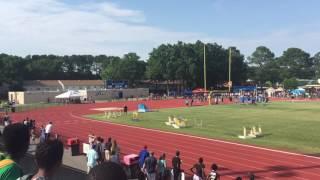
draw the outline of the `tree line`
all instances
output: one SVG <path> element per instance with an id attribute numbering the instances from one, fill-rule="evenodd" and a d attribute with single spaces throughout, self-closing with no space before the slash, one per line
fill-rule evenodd
<path id="1" fill-rule="evenodd" d="M 155 82 L 162 81 L 170 82 L 176 80 L 182 81 L 184 87 L 194 88 L 203 86 L 203 68 L 204 44 L 206 48 L 207 87 L 213 87 L 224 84 L 228 79 L 228 48 L 225 48 L 215 43 L 204 43 L 199 40 L 194 43 L 190 43 L 178 42 L 174 44 L 163 44 L 152 50 L 149 54 L 149 58 L 144 60 L 139 57 L 136 53 L 130 53 L 126 54 L 121 57 L 116 56 L 98 55 L 99 56 L 85 55 L 57 56 L 58 55 L 29 55 L 25 57 L 14 56 L 5 54 L 0 54 L 0 84 L 4 83 L 9 84 L 11 90 L 21 90 L 23 80 L 53 80 L 58 79 L 63 80 L 68 79 L 72 80 L 85 79 L 99 79 L 128 80 L 130 86 L 134 86 L 141 80 L 147 79 Z M 309 53 L 297 48 L 288 48 L 280 57 L 276 57 L 274 53 L 266 47 L 260 45 L 250 56 L 245 59 L 244 55 L 235 47 L 230 47 L 232 50 L 232 69 L 231 73 L 233 84 L 240 84 L 245 82 L 249 79 L 259 85 L 290 82 L 297 78 L 302 79 L 315 79 L 320 77 L 320 52 L 311 58 Z"/>

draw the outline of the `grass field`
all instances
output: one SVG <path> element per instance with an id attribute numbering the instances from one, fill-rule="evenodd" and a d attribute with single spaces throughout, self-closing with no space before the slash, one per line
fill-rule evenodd
<path id="1" fill-rule="evenodd" d="M 188 108 L 162 109 L 156 112 L 151 112 L 139 114 L 140 122 L 131 121 L 132 115 L 130 114 L 114 119 L 106 120 L 103 114 L 89 115 L 85 116 L 94 119 L 136 126 L 194 135 L 204 137 L 227 140 L 237 142 L 262 146 L 314 155 L 319 155 L 320 151 L 320 103 L 312 102 L 275 102 L 265 105 L 231 105 L 209 106 L 203 106 Z M 175 129 L 165 125 L 169 115 L 181 116 L 192 122 L 202 120 L 204 126 L 200 127 L 194 126 L 182 129 Z M 249 127 L 261 125 L 264 136 L 256 139 L 242 140 L 236 137 L 241 134 L 243 126 Z"/>

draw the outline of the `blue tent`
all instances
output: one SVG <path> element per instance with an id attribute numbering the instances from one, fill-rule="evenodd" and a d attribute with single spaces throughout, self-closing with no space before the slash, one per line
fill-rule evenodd
<path id="1" fill-rule="evenodd" d="M 289 93 L 296 96 L 303 95 L 305 94 L 305 89 L 300 88 L 298 89 L 290 90 Z"/>
<path id="2" fill-rule="evenodd" d="M 148 112 L 148 108 L 147 107 L 145 104 L 138 104 L 138 112 L 141 113 Z"/>
<path id="3" fill-rule="evenodd" d="M 233 92 L 236 93 L 240 92 L 241 91 L 252 91 L 252 92 L 258 89 L 257 88 L 256 86 L 233 86 L 232 89 L 233 87 Z"/>

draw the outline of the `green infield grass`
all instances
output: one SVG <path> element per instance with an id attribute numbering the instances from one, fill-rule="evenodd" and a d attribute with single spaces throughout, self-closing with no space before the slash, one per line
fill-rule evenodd
<path id="1" fill-rule="evenodd" d="M 139 113 L 139 121 L 133 121 L 131 112 L 126 116 L 124 115 L 120 117 L 107 119 L 104 114 L 86 115 L 85 117 L 93 119 L 128 125 L 181 133 L 210 138 L 255 145 L 277 149 L 314 155 L 319 155 L 320 151 L 320 102 L 274 102 L 265 105 L 261 104 L 257 105 L 240 105 L 238 104 L 230 105 L 189 107 L 169 109 L 161 109 L 153 112 L 143 113 Z M 190 122 L 191 126 L 183 129 L 174 129 L 173 127 L 164 125 L 170 115 L 186 118 Z M 263 136 L 255 139 L 250 139 L 242 140 L 237 137 L 243 133 L 243 126 L 248 127 L 254 126 L 262 128 Z M 202 120 L 202 127 L 199 125 Z"/>

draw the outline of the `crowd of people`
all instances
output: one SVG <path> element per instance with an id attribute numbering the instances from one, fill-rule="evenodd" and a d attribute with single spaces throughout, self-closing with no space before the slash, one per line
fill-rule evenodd
<path id="1" fill-rule="evenodd" d="M 175 155 L 176 156 L 172 157 L 171 166 L 173 168 L 169 168 L 170 165 L 168 165 L 165 152 L 160 155 L 159 159 L 157 159 L 154 152 L 148 150 L 148 146 L 144 146 L 144 147 L 139 153 L 137 163 L 138 167 L 135 172 L 131 172 L 131 176 L 140 180 L 172 180 L 170 179 L 179 180 L 184 179 L 185 174 L 181 167 L 182 161 L 180 157 L 180 152 L 176 151 Z M 110 138 L 104 144 L 104 140 L 100 137 L 96 137 L 90 133 L 89 138 L 90 149 L 87 153 L 87 165 L 88 169 L 87 173 L 90 175 L 95 168 L 101 165 L 105 166 L 104 163 L 111 162 L 118 165 L 121 165 L 120 156 L 120 149 L 117 141 Z M 218 168 L 217 164 L 212 164 L 210 173 L 206 175 L 204 170 L 205 168 L 203 158 L 200 158 L 198 163 L 195 164 L 190 170 L 193 174 L 193 180 L 216 180 L 220 179 L 219 173 L 217 172 Z"/>
<path id="2" fill-rule="evenodd" d="M 18 163 L 20 159 L 24 157 L 29 147 L 30 143 L 30 127 L 23 123 L 17 123 L 6 126 L 3 131 L 2 138 L 4 145 L 4 151 L 0 153 L 0 180 L 43 180 L 48 179 L 53 176 L 53 175 L 62 163 L 62 159 L 64 150 L 63 144 L 60 140 L 56 139 L 48 139 L 44 142 L 38 144 L 36 150 L 35 154 L 34 159 L 37 165 L 38 170 L 36 172 L 29 174 L 24 174 L 22 169 Z"/>
<path id="3" fill-rule="evenodd" d="M 125 180 L 131 177 L 141 180 L 180 180 L 185 179 L 185 172 L 182 168 L 182 161 L 180 155 L 180 151 L 176 151 L 175 156 L 171 158 L 171 163 L 167 162 L 167 157 L 165 153 L 161 154 L 158 159 L 154 152 L 148 150 L 147 145 L 139 152 L 136 167 L 128 173 L 127 168 L 120 159 L 120 148 L 116 140 L 109 137 L 105 142 L 103 138 L 91 134 L 89 137 L 89 150 L 86 155 L 87 159 L 87 171 L 89 180 L 101 180 L 112 179 Z M 64 147 L 62 142 L 57 136 L 53 137 L 51 135 L 53 123 L 49 122 L 46 126 L 42 126 L 40 130 L 40 141 L 36 149 L 34 159 L 38 168 L 38 171 L 28 174 L 24 174 L 18 163 L 21 158 L 26 154 L 31 140 L 35 138 L 32 134 L 35 130 L 35 120 L 27 118 L 20 123 L 11 124 L 5 127 L 2 136 L 4 144 L 4 151 L 0 153 L 0 180 L 43 180 L 50 179 L 61 165 L 63 157 Z M 217 180 L 221 178 L 218 172 L 218 167 L 214 162 L 211 166 L 208 174 L 205 173 L 204 158 L 199 158 L 198 162 L 193 165 L 188 172 L 192 172 L 192 180 Z M 254 175 L 250 173 L 250 179 L 254 180 Z M 242 177 L 237 177 L 238 180 Z"/>

